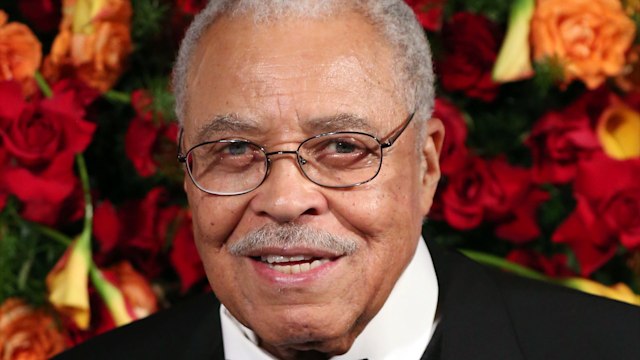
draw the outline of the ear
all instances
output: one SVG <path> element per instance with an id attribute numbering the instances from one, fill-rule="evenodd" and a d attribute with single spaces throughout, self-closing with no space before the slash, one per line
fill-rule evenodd
<path id="1" fill-rule="evenodd" d="M 445 132 L 443 123 L 438 118 L 431 118 L 426 123 L 426 135 L 422 149 L 422 158 L 421 162 L 422 180 L 421 186 L 422 190 L 421 207 L 422 214 L 426 216 L 431 208 L 436 189 L 441 175 L 439 163 L 439 158 L 443 144 Z"/>
<path id="2" fill-rule="evenodd" d="M 186 168 L 185 166 L 183 177 L 183 188 L 186 194 L 189 190 L 188 187 L 190 184 L 191 180 L 187 172 Z"/>

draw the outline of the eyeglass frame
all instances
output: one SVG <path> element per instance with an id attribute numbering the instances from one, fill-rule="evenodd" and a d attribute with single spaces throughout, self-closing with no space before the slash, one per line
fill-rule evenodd
<path id="1" fill-rule="evenodd" d="M 263 184 L 270 173 L 271 165 L 271 156 L 275 155 L 296 154 L 296 163 L 299 169 L 306 179 L 319 186 L 329 188 L 341 189 L 355 187 L 369 182 L 376 178 L 381 171 L 384 155 L 384 149 L 391 147 L 405 130 L 413 119 L 416 113 L 414 110 L 407 118 L 401 127 L 390 135 L 387 141 L 383 142 L 377 137 L 367 133 L 355 131 L 336 131 L 319 134 L 301 141 L 296 150 L 283 150 L 267 152 L 264 146 L 255 143 L 244 139 L 221 139 L 203 142 L 192 146 L 186 153 L 181 153 L 184 127 L 180 128 L 178 143 L 178 148 L 177 161 L 184 164 L 191 180 L 198 189 L 208 194 L 220 196 L 231 196 L 242 195 L 255 190 Z M 367 180 L 348 185 L 338 185 L 334 186 L 321 184 L 311 179 L 302 167 L 308 161 L 302 157 L 299 152 L 302 145 L 317 138 L 340 134 L 358 134 L 368 136 L 376 140 L 380 148 L 380 161 L 375 174 Z M 187 163 L 187 159 L 191 151 L 201 146 L 220 142 L 226 142 L 230 143 L 239 142 L 251 144 L 260 149 L 265 156 L 266 168 L 263 178 L 255 187 L 245 191 L 230 193 L 217 193 L 203 188 L 194 178 L 190 168 Z"/>

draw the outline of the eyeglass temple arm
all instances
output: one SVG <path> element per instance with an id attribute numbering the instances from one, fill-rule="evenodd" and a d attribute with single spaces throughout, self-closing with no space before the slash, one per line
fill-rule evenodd
<path id="1" fill-rule="evenodd" d="M 415 114 L 415 111 L 410 114 L 405 122 L 401 128 L 385 142 L 381 144 L 381 148 L 386 148 L 391 146 L 395 142 L 408 126 L 412 120 Z"/>
<path id="2" fill-rule="evenodd" d="M 184 129 L 181 125 L 180 130 L 178 137 L 178 149 L 177 158 L 178 162 L 183 163 L 187 162 L 186 161 L 186 155 L 182 153 L 182 147 L 183 131 Z"/>

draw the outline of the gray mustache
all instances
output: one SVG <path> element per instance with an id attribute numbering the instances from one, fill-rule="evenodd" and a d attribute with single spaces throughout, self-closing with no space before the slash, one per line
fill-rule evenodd
<path id="1" fill-rule="evenodd" d="M 228 250 L 232 255 L 239 256 L 247 256 L 256 251 L 269 247 L 286 249 L 287 248 L 304 247 L 342 255 L 349 255 L 354 253 L 358 249 L 358 245 L 357 241 L 349 237 L 339 236 L 306 225 L 292 224 L 277 225 L 275 224 L 269 224 L 249 233 L 233 244 L 229 245 Z"/>

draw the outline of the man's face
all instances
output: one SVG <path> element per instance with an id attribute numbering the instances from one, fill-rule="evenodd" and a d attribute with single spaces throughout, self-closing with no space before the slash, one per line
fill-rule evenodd
<path id="1" fill-rule="evenodd" d="M 216 196 L 203 193 L 186 176 L 185 187 L 193 213 L 195 239 L 211 285 L 219 299 L 239 321 L 257 333 L 264 348 L 283 357 L 295 356 L 298 351 L 314 350 L 334 354 L 347 352 L 355 338 L 382 306 L 395 283 L 415 252 L 423 218 L 428 211 L 439 174 L 436 151 L 441 135 L 439 123 L 430 121 L 427 129 L 429 136 L 423 149 L 417 149 L 415 128 L 410 126 L 391 148 L 385 150 L 381 172 L 373 181 L 353 188 L 331 189 L 318 186 L 305 178 L 292 155 L 274 156 L 268 178 L 254 191 L 239 196 Z M 378 33 L 358 14 L 344 14 L 330 20 L 287 20 L 279 23 L 255 25 L 250 18 L 219 19 L 200 41 L 191 63 L 184 140 L 185 150 L 204 140 L 239 138 L 263 145 L 267 151 L 295 150 L 301 141 L 323 132 L 345 130 L 364 131 L 383 139 L 400 127 L 408 115 L 400 90 L 393 82 L 392 53 Z M 350 255 L 321 253 L 313 248 L 294 246 L 264 249 L 247 256 L 231 255 L 229 248 L 251 232 L 266 226 L 291 225 L 302 225 L 353 240 L 358 249 Z M 269 266 L 259 257 L 268 255 L 302 255 L 324 260 L 320 266 L 298 273 L 284 273 Z M 341 114 L 355 115 L 366 121 L 360 124 L 341 121 L 317 121 L 339 118 Z M 236 120 L 211 126 L 212 120 L 231 113 Z"/>

